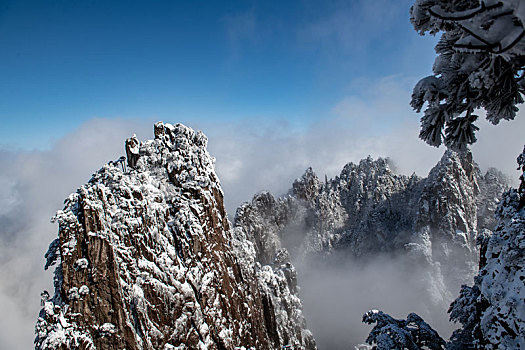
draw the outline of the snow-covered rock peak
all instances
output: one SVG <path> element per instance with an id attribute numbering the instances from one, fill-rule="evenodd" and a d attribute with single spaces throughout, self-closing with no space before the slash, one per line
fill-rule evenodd
<path id="1" fill-rule="evenodd" d="M 285 259 L 276 259 L 273 265 L 258 262 L 252 243 L 240 231 L 231 230 L 223 204 L 223 194 L 214 167 L 214 160 L 206 151 L 207 139 L 203 134 L 181 124 L 173 125 L 159 122 L 154 125 L 154 139 L 142 142 L 134 136 L 125 142 L 127 162 L 123 158 L 105 165 L 65 201 L 65 206 L 54 218 L 59 224 L 59 236 L 49 247 L 46 267 L 56 264 L 54 296 L 45 300 L 37 322 L 36 349 L 234 349 L 239 348 L 275 349 L 285 347 L 316 349 L 312 334 L 306 329 L 297 292 L 294 267 Z"/>

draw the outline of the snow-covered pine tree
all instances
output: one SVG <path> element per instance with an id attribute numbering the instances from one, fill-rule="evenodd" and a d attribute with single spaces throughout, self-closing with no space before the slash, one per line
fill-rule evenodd
<path id="1" fill-rule="evenodd" d="M 479 278 L 475 278 L 475 285 L 471 287 L 464 285 L 461 287 L 460 294 L 456 300 L 451 305 L 448 311 L 449 312 L 451 321 L 462 323 L 463 327 L 454 331 L 450 338 L 450 341 L 446 349 L 451 350 L 476 349 L 475 344 L 480 337 L 479 332 L 480 332 L 479 325 L 481 311 L 478 299 L 480 295 L 479 284 Z"/>
<path id="2" fill-rule="evenodd" d="M 399 320 L 394 318 L 389 315 L 377 310 L 371 310 L 363 315 L 363 322 L 369 324 L 376 324 L 371 331 L 366 341 L 368 344 L 373 345 L 372 350 L 417 350 L 421 349 L 440 350 L 445 349 L 445 341 L 439 336 L 437 332 L 428 325 L 421 317 L 414 313 L 410 313 L 405 320 Z"/>
<path id="3" fill-rule="evenodd" d="M 410 11 L 410 17 L 415 29 L 422 35 L 426 33 L 434 34 L 443 33 L 435 49 L 438 55 L 433 66 L 433 75 L 422 79 L 416 84 L 412 96 L 411 106 L 419 113 L 427 102 L 421 122 L 420 138 L 434 146 L 440 146 L 444 142 L 448 146 L 457 150 L 463 149 L 476 141 L 475 133 L 478 129 L 474 124 L 478 116 L 474 114 L 476 110 L 482 108 L 486 110 L 486 119 L 497 125 L 502 119 L 511 120 L 515 118 L 518 104 L 523 104 L 525 51 L 525 4 L 519 0 L 416 0 Z"/>

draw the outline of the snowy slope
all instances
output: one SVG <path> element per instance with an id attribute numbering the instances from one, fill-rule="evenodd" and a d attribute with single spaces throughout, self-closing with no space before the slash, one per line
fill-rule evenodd
<path id="1" fill-rule="evenodd" d="M 481 331 L 486 349 L 496 349 L 501 347 L 517 349 L 525 347 L 525 213 L 523 209 L 517 210 L 519 200 L 518 193 L 514 190 L 505 193 L 496 213 L 500 220 L 497 228 L 489 240 L 485 256 L 487 261 L 480 271 L 480 288 L 482 304 L 481 311 Z"/>
<path id="2" fill-rule="evenodd" d="M 479 240 L 481 244 L 479 273 L 475 277 L 473 286 L 463 286 L 460 295 L 452 304 L 449 310 L 451 319 L 462 324 L 462 328 L 456 331 L 451 338 L 450 349 L 461 349 L 468 347 L 479 349 L 525 349 L 525 207 L 525 180 L 523 174 L 521 178 L 520 193 L 515 188 L 504 193 L 496 211 L 497 226 L 492 235 L 481 236 Z M 523 172 L 525 168 L 525 147 L 523 152 L 518 158 L 518 163 Z"/>

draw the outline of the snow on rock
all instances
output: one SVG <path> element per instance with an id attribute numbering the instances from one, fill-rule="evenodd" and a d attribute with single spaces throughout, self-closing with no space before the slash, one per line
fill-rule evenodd
<path id="1" fill-rule="evenodd" d="M 425 288 L 432 303 L 446 307 L 462 283 L 469 282 L 476 271 L 478 256 L 476 238 L 481 230 L 493 230 L 495 221 L 491 219 L 499 197 L 507 186 L 505 177 L 492 168 L 483 176 L 469 154 L 446 151 L 439 163 L 431 170 L 427 178 L 399 175 L 394 172 L 388 159 L 362 159 L 359 164 L 347 163 L 338 177 L 321 181 L 310 167 L 294 184 L 286 196 L 277 199 L 267 192 L 258 193 L 250 203 L 245 203 L 238 208 L 234 225 L 243 232 L 253 244 L 258 259 L 269 264 L 280 248 L 285 248 L 296 258 L 320 256 L 325 259 L 335 252 L 343 252 L 346 257 L 359 259 L 384 254 L 397 254 L 408 256 L 417 263 L 412 265 L 426 276 Z"/>
<path id="2" fill-rule="evenodd" d="M 455 294 L 461 285 L 470 280 L 477 270 L 478 251 L 476 247 L 476 239 L 478 232 L 477 216 L 478 210 L 476 199 L 481 202 L 486 202 L 480 196 L 480 184 L 483 180 L 475 164 L 470 153 L 460 154 L 447 150 L 438 165 L 431 170 L 423 186 L 418 205 L 419 209 L 416 218 L 415 236 L 426 233 L 430 237 L 429 244 L 430 256 L 425 257 L 438 265 L 446 287 L 445 292 Z M 500 195 L 505 185 L 502 185 Z"/>
<path id="3" fill-rule="evenodd" d="M 259 259 L 253 244 L 238 228 L 231 230 L 223 204 L 223 194 L 214 169 L 214 160 L 206 151 L 207 139 L 203 134 L 180 124 L 172 125 L 159 122 L 154 127 L 155 140 L 141 142 L 134 136 L 126 141 L 127 167 L 117 162 L 110 162 L 93 175 L 90 181 L 66 199 L 64 208 L 53 219 L 59 223 L 59 237 L 52 242 L 46 255 L 46 268 L 55 264 L 55 295 L 45 303 L 37 321 L 35 345 L 39 349 L 233 349 L 239 348 L 278 349 L 286 347 L 297 349 L 316 349 L 313 337 L 306 327 L 297 292 L 295 270 L 288 260 L 285 250 L 273 261 Z"/>
<path id="4" fill-rule="evenodd" d="M 462 323 L 463 327 L 455 332 L 451 338 L 451 349 L 461 349 L 472 343 L 476 349 L 525 349 L 525 209 L 520 208 L 520 196 L 514 188 L 505 192 L 496 212 L 498 223 L 493 235 L 484 237 L 481 244 L 480 270 L 472 287 L 463 286 L 461 294 L 450 307 L 449 312 L 452 320 Z"/>

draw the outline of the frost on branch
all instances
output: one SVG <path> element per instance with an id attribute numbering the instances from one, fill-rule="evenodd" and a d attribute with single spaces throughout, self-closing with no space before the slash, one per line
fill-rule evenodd
<path id="1" fill-rule="evenodd" d="M 371 349 L 383 350 L 394 349 L 405 350 L 403 349 L 413 350 L 424 349 L 438 350 L 445 349 L 445 341 L 439 336 L 437 332 L 433 329 L 420 317 L 414 313 L 410 313 L 405 320 L 399 320 L 394 318 L 389 315 L 377 310 L 371 310 L 363 315 L 363 322 L 369 324 L 376 324 L 370 333 L 366 341 L 369 345 L 376 345 Z"/>
<path id="2" fill-rule="evenodd" d="M 523 103 L 524 80 L 523 69 L 525 62 L 525 6 L 520 1 L 510 0 L 496 1 L 458 0 L 454 1 L 442 0 L 416 0 L 410 11 L 411 21 L 415 29 L 422 35 L 426 33 L 434 34 L 443 33 L 435 49 L 438 55 L 433 66 L 434 75 L 422 79 L 415 87 L 412 96 L 411 106 L 419 113 L 426 103 L 425 111 L 421 121 L 420 138 L 434 146 L 440 146 L 444 140 L 447 146 L 457 150 L 462 150 L 476 141 L 475 133 L 477 129 L 473 123 L 477 118 L 472 113 L 477 109 L 483 108 L 486 112 L 486 118 L 493 124 L 497 124 L 502 120 L 513 120 L 518 110 L 517 105 Z"/>

